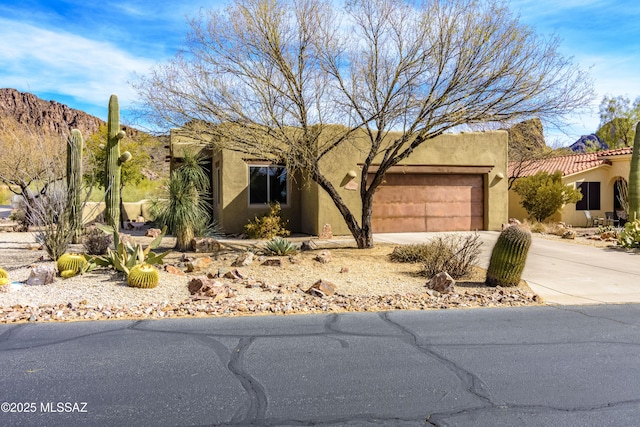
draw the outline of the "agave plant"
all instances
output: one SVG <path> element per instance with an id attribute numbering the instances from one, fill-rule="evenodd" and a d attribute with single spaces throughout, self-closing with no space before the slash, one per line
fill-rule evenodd
<path id="1" fill-rule="evenodd" d="M 98 226 L 104 231 L 108 233 L 113 233 L 113 237 L 115 250 L 109 248 L 107 255 L 89 257 L 89 261 L 94 263 L 99 266 L 107 267 L 111 267 L 118 271 L 125 273 L 128 276 L 132 268 L 137 265 L 144 264 L 154 265 L 163 263 L 163 258 L 171 252 L 169 251 L 158 254 L 150 250 L 156 249 L 159 245 L 166 232 L 166 225 L 162 230 L 161 234 L 158 236 L 145 248 L 139 243 L 135 246 L 128 242 L 123 242 L 119 233 L 110 226 Z"/>
<path id="2" fill-rule="evenodd" d="M 298 252 L 298 248 L 285 238 L 276 237 L 269 241 L 265 245 L 265 250 L 269 255 L 284 256 L 289 255 Z"/>

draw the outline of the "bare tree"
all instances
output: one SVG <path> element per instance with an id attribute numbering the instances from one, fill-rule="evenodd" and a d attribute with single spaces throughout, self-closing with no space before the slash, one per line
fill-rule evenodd
<path id="1" fill-rule="evenodd" d="M 210 11 L 191 21 L 191 31 L 184 51 L 134 84 L 144 104 L 158 125 L 188 126 L 194 139 L 287 165 L 290 170 L 301 170 L 329 194 L 361 249 L 373 246 L 371 220 L 374 194 L 389 169 L 407 157 L 422 143 L 458 127 L 493 123 L 508 124 L 534 117 L 560 124 L 563 115 L 574 112 L 591 100 L 591 82 L 575 64 L 558 53 L 558 39 L 540 37 L 514 17 L 502 1 L 440 0 L 407 2 L 400 0 L 351 0 L 341 9 L 332 2 L 317 0 L 237 0 L 223 11 Z M 357 219 L 322 170 L 322 159 L 342 145 L 349 144 L 361 132 L 367 135 L 360 185 L 362 216 Z"/>
<path id="2" fill-rule="evenodd" d="M 66 138 L 58 135 L 35 133 L 25 125 L 19 123 L 11 117 L 1 117 L 0 122 L 0 172 L 0 182 L 8 187 L 10 191 L 24 198 L 26 212 L 25 225 L 34 224 L 30 208 L 36 205 L 36 199 L 45 195 L 53 183 L 63 179 L 65 172 L 65 160 Z"/>

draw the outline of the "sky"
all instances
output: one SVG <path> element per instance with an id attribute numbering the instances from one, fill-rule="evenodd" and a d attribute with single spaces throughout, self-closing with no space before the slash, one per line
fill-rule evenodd
<path id="1" fill-rule="evenodd" d="M 136 100 L 136 94 L 131 84 L 138 76 L 147 74 L 153 66 L 168 61 L 181 47 L 188 31 L 187 19 L 197 16 L 204 9 L 225 7 L 225 0 L 0 0 L 0 88 L 11 88 L 34 94 L 43 99 L 56 101 L 106 120 L 109 95 L 118 94 L 124 123 Z M 590 72 L 594 84 L 595 98 L 585 114 L 571 117 L 563 131 L 545 127 L 547 145 L 567 146 L 583 135 L 594 133 L 599 125 L 598 106 L 604 95 L 623 95 L 632 100 L 640 96 L 640 2 L 633 0 L 511 0 L 509 4 L 513 12 L 519 15 L 522 22 L 543 34 L 555 34 L 561 39 L 560 52 Z"/>

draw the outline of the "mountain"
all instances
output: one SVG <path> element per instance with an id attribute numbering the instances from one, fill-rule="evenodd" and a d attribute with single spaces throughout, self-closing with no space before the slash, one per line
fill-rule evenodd
<path id="1" fill-rule="evenodd" d="M 68 135 L 72 129 L 79 129 L 85 137 L 98 131 L 99 126 L 105 122 L 82 111 L 70 108 L 66 105 L 53 101 L 45 101 L 30 93 L 24 93 L 8 88 L 2 88 L 0 92 L 0 116 L 9 116 L 14 118 L 20 123 L 35 131 L 42 131 L 60 135 Z"/>
<path id="2" fill-rule="evenodd" d="M 20 123 L 27 126 L 32 132 L 68 136 L 72 129 L 79 129 L 85 139 L 98 131 L 101 125 L 106 125 L 106 122 L 94 116 L 55 101 L 46 101 L 30 93 L 25 93 L 9 88 L 1 88 L 0 93 L 0 117 L 12 117 Z M 142 171 L 150 180 L 168 176 L 169 165 L 165 161 L 166 151 L 163 143 L 166 138 L 156 136 L 155 143 L 145 147 L 152 160 L 152 164 L 148 170 Z M 121 126 L 128 136 L 134 138 L 145 135 L 145 133 L 129 126 Z"/>
<path id="3" fill-rule="evenodd" d="M 535 118 L 518 123 L 507 129 L 509 140 L 508 144 L 509 148 L 510 158 L 518 153 L 522 155 L 525 153 L 532 153 L 542 151 L 546 146 L 542 124 L 539 118 Z"/>
<path id="4" fill-rule="evenodd" d="M 582 135 L 576 142 L 569 146 L 569 149 L 573 152 L 578 153 L 582 153 L 605 150 L 609 149 L 608 145 L 600 138 L 596 134 Z"/>

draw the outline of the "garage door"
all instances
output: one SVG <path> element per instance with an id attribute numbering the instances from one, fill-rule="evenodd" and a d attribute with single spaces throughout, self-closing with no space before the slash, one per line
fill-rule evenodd
<path id="1" fill-rule="evenodd" d="M 384 183 L 379 187 L 374 196 L 372 223 L 373 232 L 394 232 L 470 231 L 484 228 L 484 188 L 482 175 L 454 174 L 441 175 L 435 174 L 387 174 Z"/>

